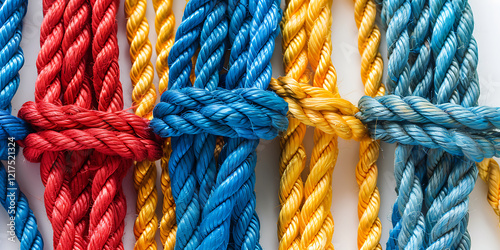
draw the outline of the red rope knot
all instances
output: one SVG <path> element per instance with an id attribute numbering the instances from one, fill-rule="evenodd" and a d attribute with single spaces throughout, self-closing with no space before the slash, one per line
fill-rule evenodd
<path id="1" fill-rule="evenodd" d="M 26 102 L 20 110 L 18 116 L 30 124 L 36 132 L 28 135 L 22 143 L 25 148 L 24 155 L 27 160 L 34 162 L 40 162 L 42 154 L 47 151 L 72 151 L 92 149 L 106 155 L 117 156 L 138 161 L 148 160 L 154 161 L 160 158 L 162 154 L 161 139 L 149 129 L 147 120 L 126 111 L 108 112 L 87 109 L 73 105 L 60 106 L 45 102 Z"/>

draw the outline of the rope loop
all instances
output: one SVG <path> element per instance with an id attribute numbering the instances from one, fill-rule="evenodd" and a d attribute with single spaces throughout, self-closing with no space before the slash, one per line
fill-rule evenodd
<path id="1" fill-rule="evenodd" d="M 155 118 L 150 122 L 154 132 L 163 137 L 179 136 L 183 134 L 196 134 L 205 133 L 234 138 L 240 137 L 248 139 L 263 139 L 270 140 L 277 136 L 280 131 L 284 131 L 288 125 L 286 114 L 288 110 L 287 103 L 272 92 L 254 88 L 244 88 L 229 90 L 220 88 L 213 91 L 192 87 L 187 87 L 176 90 L 169 90 L 162 94 L 161 101 L 155 108 L 153 112 Z"/>
<path id="2" fill-rule="evenodd" d="M 162 152 L 160 139 L 148 127 L 148 120 L 124 111 L 107 112 L 87 109 L 74 105 L 61 106 L 46 102 L 26 102 L 19 111 L 19 117 L 31 125 L 37 132 L 29 134 L 23 142 L 25 147 L 24 154 L 27 160 L 34 162 L 40 162 L 42 154 L 47 151 L 84 150 L 93 149 L 106 155 L 117 156 L 138 161 L 149 160 L 153 161 L 161 158 Z"/>

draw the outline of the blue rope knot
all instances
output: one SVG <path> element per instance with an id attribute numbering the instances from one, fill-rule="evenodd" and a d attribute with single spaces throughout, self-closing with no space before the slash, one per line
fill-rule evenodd
<path id="1" fill-rule="evenodd" d="M 8 139 L 12 138 L 14 140 L 23 140 L 31 131 L 29 126 L 26 122 L 21 119 L 10 114 L 10 111 L 0 110 L 0 160 L 8 160 L 9 152 L 9 148 L 13 148 L 8 146 L 8 143 L 13 141 Z M 17 152 L 17 142 L 16 144 L 16 148 L 15 152 Z"/>
<path id="2" fill-rule="evenodd" d="M 450 103 L 435 104 L 421 97 L 415 96 L 402 97 L 395 95 L 389 95 L 375 98 L 366 96 L 362 97 L 358 105 L 360 110 L 355 116 L 366 124 L 373 138 L 382 140 L 391 143 L 397 142 L 403 144 L 424 146 L 428 148 L 437 148 L 442 149 L 451 154 L 459 156 L 465 156 L 474 161 L 479 162 L 485 158 L 500 157 L 500 108 L 480 106 L 468 107 Z"/>
<path id="3" fill-rule="evenodd" d="M 288 123 L 286 116 L 288 109 L 287 103 L 272 92 L 255 88 L 244 88 L 229 90 L 219 88 L 213 91 L 192 87 L 173 90 L 168 90 L 162 94 L 161 101 L 154 109 L 153 113 L 154 117 L 150 124 L 156 134 L 165 137 L 179 136 L 183 134 L 195 134 L 206 133 L 233 138 L 241 137 L 248 139 L 263 139 L 270 140 L 277 136 L 280 131 L 286 130 Z"/>

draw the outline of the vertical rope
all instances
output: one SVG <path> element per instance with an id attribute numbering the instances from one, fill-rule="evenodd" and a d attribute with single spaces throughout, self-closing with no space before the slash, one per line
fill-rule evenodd
<path id="1" fill-rule="evenodd" d="M 26 14 L 28 1 L 4 1 L 0 2 L 0 29 L 3 35 L 0 41 L 1 53 L 0 65 L 3 78 L 0 84 L 0 100 L 1 130 L 5 132 L 0 140 L 0 159 L 7 161 L 7 167 L 0 163 L 0 202 L 5 209 L 14 224 L 14 231 L 16 236 L 21 243 L 19 248 L 23 250 L 34 249 L 43 249 L 43 240 L 39 231 L 36 219 L 26 197 L 21 191 L 13 173 L 9 168 L 14 167 L 17 148 L 15 140 L 22 140 L 28 133 L 28 126 L 18 118 L 11 115 L 11 102 L 20 84 L 19 71 L 24 63 L 24 56 L 20 44 L 22 36 L 22 20 Z"/>
<path id="2" fill-rule="evenodd" d="M 60 99 L 62 89 L 61 72 L 63 65 L 64 57 L 62 45 L 65 31 L 63 15 L 68 2 L 64 1 L 44 1 L 43 6 L 44 18 L 41 26 L 40 39 L 41 49 L 37 59 L 37 63 L 38 75 L 35 86 L 35 101 L 53 103 L 59 105 L 63 104 Z M 70 189 L 69 178 L 65 170 L 66 162 L 64 152 L 47 152 L 42 155 L 40 163 L 40 171 L 42 182 L 46 188 L 44 194 L 44 201 L 47 215 L 52 224 L 53 232 L 53 243 L 54 249 L 67 249 L 75 247 L 75 227 L 73 222 L 70 218 L 72 204 L 72 194 Z M 59 205 L 56 209 L 56 204 L 65 204 L 62 206 Z M 26 153 L 25 151 L 25 157 L 30 158 Z"/>
<path id="3" fill-rule="evenodd" d="M 91 40 L 91 10 L 90 3 L 85 0 L 70 0 L 64 10 L 63 21 L 66 30 L 62 42 L 62 51 L 64 56 L 62 64 L 61 74 L 62 92 L 62 105 L 75 105 L 86 109 L 90 109 L 92 104 L 92 94 L 90 84 L 90 79 L 87 74 L 89 70 L 89 56 Z M 69 186 L 72 193 L 72 207 L 70 215 L 71 219 L 74 224 L 74 248 L 79 249 L 86 249 L 88 242 L 88 231 L 89 221 L 88 214 L 90 209 L 91 199 L 91 185 L 90 181 L 92 172 L 89 168 L 90 162 L 90 151 L 75 151 L 73 152 L 67 152 L 66 156 L 71 167 L 69 171 L 70 175 L 65 178 L 69 178 Z"/>
<path id="4" fill-rule="evenodd" d="M 157 34 L 156 49 L 157 58 L 156 59 L 156 69 L 159 79 L 159 93 L 161 94 L 167 90 L 169 81 L 168 74 L 168 57 L 170 50 L 174 43 L 175 35 L 175 19 L 172 8 L 173 0 L 153 0 L 153 5 L 156 13 L 155 20 L 155 29 Z M 170 138 L 165 140 L 163 147 L 163 155 L 161 159 L 161 188 L 163 196 L 162 217 L 160 223 L 160 236 L 164 249 L 174 249 L 177 228 L 175 218 L 175 204 L 171 189 L 171 182 L 168 170 L 168 164 L 171 152 Z"/>
<path id="5" fill-rule="evenodd" d="M 199 200 L 197 192 L 197 182 L 195 170 L 195 155 L 193 149 L 194 139 L 194 135 L 183 135 L 171 139 L 172 151 L 169 162 L 169 172 L 172 180 L 171 184 L 172 192 L 176 206 L 177 231 L 175 249 L 193 249 L 197 247 L 199 243 L 197 232 L 195 232 L 200 219 L 200 211 Z M 168 56 L 169 60 L 169 81 L 168 88 L 173 90 L 187 87 L 191 85 L 190 77 L 192 69 L 192 59 L 197 49 L 201 30 L 203 23 L 214 6 L 216 1 L 202 0 L 190 0 L 187 4 L 184 12 L 183 21 L 178 28 L 175 39 L 175 42 Z"/>
<path id="6" fill-rule="evenodd" d="M 394 171 L 397 185 L 396 189 L 398 196 L 393 208 L 392 222 L 393 228 L 390 232 L 389 240 L 387 243 L 387 249 L 400 249 L 404 248 L 413 249 L 418 249 L 422 247 L 425 239 L 425 225 L 422 213 L 423 193 L 421 185 L 423 174 L 422 162 L 424 155 L 419 147 L 408 146 L 404 145 L 397 145 L 395 155 L 395 169 Z M 402 0 L 394 2 L 384 1 L 382 12 L 382 19 L 387 25 L 387 43 L 389 57 L 387 87 L 389 92 L 402 96 L 412 95 L 414 89 L 419 80 L 412 84 L 410 74 L 410 65 L 408 62 L 410 55 L 410 34 L 408 25 L 411 21 L 412 7 L 409 1 Z M 423 64 L 414 64 L 422 67 L 418 73 L 427 72 L 428 61 L 424 60 Z M 424 39 L 417 40 L 422 43 L 428 33 L 423 29 Z M 429 51 L 426 55 L 424 49 L 420 51 L 421 56 L 429 55 Z M 423 73 L 416 76 L 421 78 Z M 421 84 L 426 84 L 423 80 Z M 427 95 L 427 91 L 422 94 Z M 421 15 L 413 15 L 417 17 Z"/>
<path id="7" fill-rule="evenodd" d="M 301 213 L 301 247 L 304 249 L 333 249 L 332 238 L 334 227 L 333 217 L 330 210 L 331 206 L 332 192 L 331 186 L 333 171 L 338 155 L 337 135 L 333 134 L 327 134 L 318 129 L 315 129 L 314 136 L 314 145 L 310 165 L 310 172 L 305 182 L 304 189 L 304 196 L 305 200 Z M 332 1 L 320 0 L 311 0 L 307 11 L 306 30 L 308 37 L 308 57 L 311 67 L 314 72 L 313 82 L 313 86 L 317 87 L 321 87 L 332 93 L 335 97 L 339 97 L 336 81 L 337 79 L 336 72 L 331 61 L 332 46 L 331 41 L 331 26 L 332 22 L 331 11 Z"/>
<path id="8" fill-rule="evenodd" d="M 360 188 L 358 202 L 358 216 L 359 220 L 358 233 L 358 249 L 382 249 L 380 242 L 382 225 L 378 215 L 380 208 L 380 194 L 377 185 L 378 171 L 376 163 L 380 150 L 380 145 L 378 141 L 367 138 L 360 142 L 360 148 L 359 150 L 360 160 L 356 168 L 356 179 Z M 361 76 L 364 87 L 365 95 L 372 96 L 381 96 L 385 94 L 385 88 L 382 83 L 383 67 L 383 61 L 379 51 L 381 36 L 379 28 L 375 23 L 377 8 L 374 0 L 355 0 L 355 18 L 358 29 L 358 49 L 361 56 Z"/>
<path id="9" fill-rule="evenodd" d="M 434 78 L 434 95 L 433 103 L 439 104 L 448 102 L 459 104 L 465 107 L 476 106 L 479 95 L 479 86 L 477 72 L 477 46 L 472 34 L 474 28 L 472 11 L 466 1 L 453 2 L 449 1 L 430 2 L 432 31 L 431 47 L 436 64 Z M 430 182 L 437 185 L 429 185 L 430 196 L 426 197 L 426 203 L 429 209 L 426 215 L 426 224 L 429 237 L 427 241 L 427 249 L 441 249 L 445 248 L 462 249 L 470 249 L 470 237 L 467 229 L 469 195 L 473 188 L 477 177 L 477 168 L 472 162 L 462 157 L 451 157 L 451 164 L 440 159 L 448 155 L 440 150 L 429 153 L 427 166 Z M 445 223 L 444 218 L 449 216 L 450 220 Z"/>
<path id="10" fill-rule="evenodd" d="M 107 156 L 97 152 L 93 154 L 97 170 L 92 183 L 92 197 L 94 204 L 90 212 L 89 245 L 88 249 L 100 249 L 104 248 L 123 249 L 122 239 L 124 228 L 124 220 L 126 213 L 126 204 L 121 182 L 132 162 L 117 156 Z M 94 37 L 92 44 L 92 54 L 94 62 L 93 69 L 93 84 L 99 111 L 113 112 L 123 109 L 123 96 L 122 87 L 119 81 L 119 75 L 117 33 L 117 27 L 116 16 L 119 4 L 119 0 L 92 0 L 92 29 Z"/>
<path id="11" fill-rule="evenodd" d="M 152 50 L 152 46 L 148 38 L 149 30 L 149 25 L 145 16 L 147 4 L 147 0 L 134 1 L 125 1 L 125 12 L 127 19 L 127 36 L 130 47 L 130 55 L 132 63 L 132 67 L 130 73 L 133 87 L 132 96 L 134 111 L 136 115 L 150 119 L 152 118 L 152 113 L 156 100 L 156 90 L 153 84 L 154 72 L 153 66 L 151 62 Z M 134 163 L 134 186 L 137 192 L 136 212 L 138 213 L 134 226 L 134 233 L 136 240 L 135 249 L 156 249 L 157 245 L 155 239 L 156 232 L 158 225 L 158 220 L 155 212 L 158 201 L 156 185 L 156 179 L 157 175 L 155 162 L 144 161 Z"/>
<path id="12" fill-rule="evenodd" d="M 289 117 L 289 124 L 287 130 L 280 139 L 280 143 L 282 151 L 280 155 L 280 187 L 279 195 L 281 208 L 278 219 L 278 230 L 279 250 L 294 249 L 300 249 L 300 211 L 304 195 L 303 188 L 303 181 L 301 175 L 305 167 L 306 157 L 305 149 L 302 142 L 306 132 L 306 125 L 294 118 Z M 285 72 L 286 75 L 300 82 L 308 82 L 307 69 L 308 62 L 307 53 L 307 37 L 305 24 L 306 20 L 309 1 L 305 0 L 292 0 L 287 2 L 287 6 L 283 16 L 282 30 L 283 38 L 282 42 L 283 46 L 283 57 Z"/>
<path id="13" fill-rule="evenodd" d="M 196 79 L 194 83 L 194 87 L 204 89 L 210 91 L 214 91 L 219 85 L 219 72 L 222 68 L 224 61 L 224 55 L 226 51 L 225 45 L 228 32 L 228 21 L 226 17 L 227 3 L 219 0 L 204 21 L 200 36 L 200 47 L 195 66 L 195 73 Z M 213 214 L 205 213 L 204 208 L 208 207 L 207 203 L 212 191 L 217 173 L 217 168 L 214 155 L 216 144 L 216 136 L 208 133 L 200 133 L 195 136 L 195 141 L 193 148 L 197 159 L 196 168 L 196 175 L 199 186 L 198 196 L 200 203 L 200 208 L 203 212 L 198 229 L 200 242 L 197 249 L 217 249 L 217 247 L 227 243 L 226 239 L 214 234 L 214 227 L 217 227 L 217 218 L 212 217 Z"/>

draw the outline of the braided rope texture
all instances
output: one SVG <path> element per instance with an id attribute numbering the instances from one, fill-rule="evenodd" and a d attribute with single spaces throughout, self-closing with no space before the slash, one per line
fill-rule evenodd
<path id="1" fill-rule="evenodd" d="M 156 90 L 153 84 L 154 72 L 153 64 L 151 63 L 152 47 L 148 37 L 149 33 L 149 25 L 145 16 L 146 14 L 147 0 L 139 1 L 125 1 L 125 13 L 127 20 L 127 37 L 130 47 L 130 55 L 132 63 L 132 67 L 130 71 L 130 77 L 133 85 L 132 96 L 132 100 L 135 114 L 141 117 L 152 118 L 152 113 L 156 100 Z M 134 184 L 137 194 L 136 209 L 137 217 L 134 226 L 134 233 L 136 241 L 134 249 L 156 249 L 157 245 L 155 239 L 156 232 L 158 227 L 158 219 L 156 215 L 156 209 L 158 201 L 156 183 L 157 172 L 155 162 L 148 161 L 134 162 Z"/>
<path id="2" fill-rule="evenodd" d="M 15 178 L 15 173 L 10 169 L 13 165 L 16 157 L 17 147 L 15 140 L 21 140 L 25 138 L 30 131 L 28 125 L 20 119 L 11 115 L 11 102 L 19 86 L 20 82 L 19 71 L 24 63 L 24 56 L 20 44 L 22 36 L 22 20 L 26 14 L 28 1 L 2 1 L 0 5 L 0 19 L 2 34 L 0 41 L 0 46 L 2 47 L 0 60 L 2 80 L 0 84 L 0 159 L 7 161 L 7 167 L 0 163 L 0 202 L 8 214 L 14 224 L 14 231 L 16 236 L 21 243 L 19 248 L 24 250 L 33 249 L 43 249 L 44 245 L 42 237 L 39 231 L 36 219 L 33 212 L 29 206 L 27 198 L 20 190 L 18 183 Z"/>
<path id="3" fill-rule="evenodd" d="M 382 225 L 378 215 L 380 208 L 380 194 L 377 186 L 378 170 L 376 163 L 380 152 L 380 142 L 369 138 L 366 138 L 360 141 L 359 157 L 360 159 L 356 167 L 356 179 L 360 188 L 358 202 L 358 217 L 359 221 L 358 232 L 358 249 L 368 250 L 375 249 L 382 249 L 380 242 Z M 355 12 L 355 19 L 358 29 L 358 49 L 361 56 L 361 78 L 364 85 L 364 92 L 366 96 L 383 96 L 385 93 L 385 87 L 382 83 L 383 69 L 383 61 L 379 49 L 381 41 L 381 36 L 379 28 L 375 23 L 377 12 L 376 2 L 373 0 L 354 0 Z"/>

